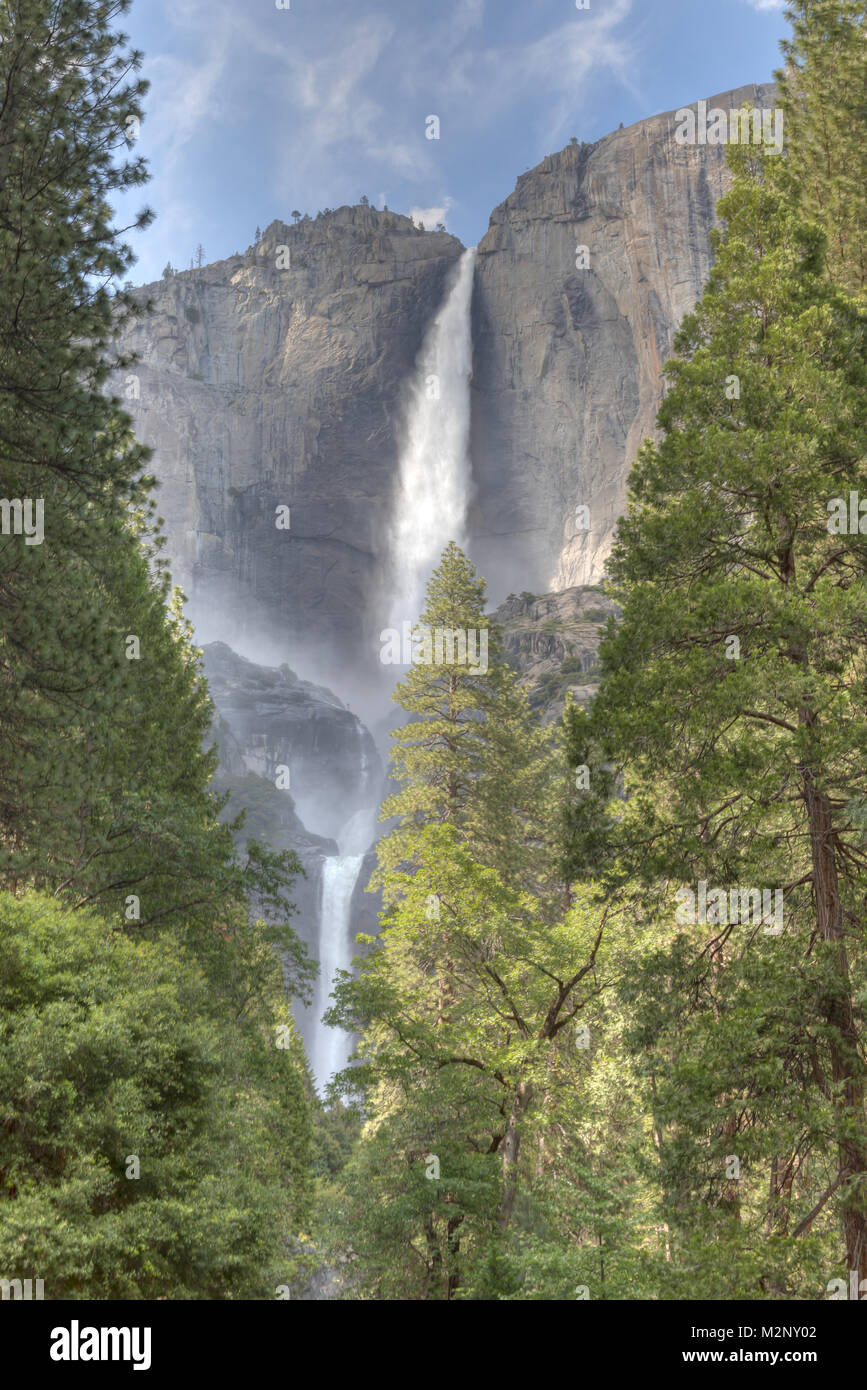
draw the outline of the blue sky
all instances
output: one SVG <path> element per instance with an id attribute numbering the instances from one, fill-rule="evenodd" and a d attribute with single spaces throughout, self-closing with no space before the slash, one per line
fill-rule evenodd
<path id="1" fill-rule="evenodd" d="M 130 276 L 135 284 L 158 278 L 167 260 L 184 269 L 200 242 L 208 262 L 248 248 L 257 225 L 358 201 L 361 195 L 432 224 L 441 219 L 466 245 L 475 244 L 487 228 L 490 211 L 512 191 L 517 176 L 575 136 L 588 141 L 642 118 L 748 82 L 767 80 L 779 62 L 779 40 L 786 31 L 781 0 L 590 0 L 590 9 L 578 11 L 574 0 L 305 0 L 230 0 L 135 0 L 123 27 L 145 55 L 142 75 L 151 81 L 138 148 L 150 162 L 151 183 L 117 205 L 123 222 L 146 201 L 158 214 L 152 227 L 132 240 L 139 259 Z M 440 140 L 425 139 L 425 120 L 439 116 Z"/>

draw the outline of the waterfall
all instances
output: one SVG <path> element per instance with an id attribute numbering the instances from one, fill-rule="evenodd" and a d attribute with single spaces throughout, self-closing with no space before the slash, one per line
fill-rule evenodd
<path id="1" fill-rule="evenodd" d="M 476 250 L 472 247 L 461 255 L 442 304 L 425 336 L 409 388 L 398 478 L 389 532 L 389 603 L 392 625 L 417 620 L 423 605 L 425 586 L 445 546 L 451 539 L 465 545 L 467 509 L 471 493 L 469 446 L 472 356 L 471 305 Z M 336 971 L 349 969 L 355 949 L 349 910 L 366 852 L 374 838 L 379 787 L 372 787 L 359 724 L 359 754 L 364 805 L 347 820 L 338 837 L 339 854 L 324 859 L 318 943 L 320 970 L 314 1001 L 315 1024 L 309 1050 L 312 1070 L 320 1093 L 347 1061 L 353 1041 L 342 1030 L 325 1027 L 320 1020 L 328 1007 Z"/>
<path id="2" fill-rule="evenodd" d="M 470 405 L 469 385 L 472 367 L 471 305 L 476 248 L 470 248 L 461 255 L 449 291 L 427 332 L 410 385 L 405 418 L 405 430 L 390 531 L 390 624 L 399 627 L 402 620 L 416 621 L 422 608 L 426 584 L 446 544 L 452 540 L 465 545 L 467 509 L 471 492 L 471 472 L 469 456 Z"/>
<path id="3" fill-rule="evenodd" d="M 310 1063 L 318 1087 L 321 1093 L 335 1073 L 345 1067 L 352 1047 L 352 1037 L 339 1029 L 326 1027 L 320 1020 L 331 1002 L 330 998 L 336 971 L 349 969 L 355 949 L 351 918 L 351 903 L 366 853 L 376 838 L 379 788 L 365 746 L 365 731 L 359 720 L 356 726 L 358 764 L 360 772 L 360 793 L 364 804 L 344 822 L 338 836 L 338 854 L 324 859 L 319 919 L 318 954 L 320 969 L 314 1000 L 315 1025 L 310 1048 Z"/>
<path id="4" fill-rule="evenodd" d="M 321 1094 L 334 1074 L 346 1065 L 351 1046 L 350 1036 L 340 1029 L 323 1026 L 321 1016 L 330 1005 L 330 996 L 337 971 L 349 969 L 353 952 L 353 945 L 350 933 L 350 908 L 354 890 L 364 859 L 364 854 L 330 856 L 323 861 L 323 868 L 319 933 L 319 953 L 320 971 L 314 1003 L 317 1023 L 310 1051 L 311 1068 Z"/>

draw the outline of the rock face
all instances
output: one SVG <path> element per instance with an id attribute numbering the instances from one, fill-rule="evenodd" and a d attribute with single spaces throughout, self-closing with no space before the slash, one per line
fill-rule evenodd
<path id="1" fill-rule="evenodd" d="M 445 232 L 420 232 L 407 217 L 361 206 L 344 207 L 291 226 L 274 221 L 259 244 L 242 255 L 144 287 L 156 311 L 129 330 L 121 345 L 142 355 L 125 389 L 140 439 L 152 446 L 174 577 L 185 589 L 201 641 L 222 637 L 247 654 L 314 673 L 342 693 L 361 689 L 359 672 L 375 683 L 383 605 L 378 599 L 400 443 L 405 384 L 462 246 Z M 652 433 L 662 389 L 662 367 L 681 319 L 698 298 L 710 266 L 708 236 L 727 177 L 722 145 L 677 145 L 673 111 L 610 134 L 592 145 L 570 145 L 518 179 L 516 190 L 495 210 L 478 250 L 473 301 L 472 461 L 476 495 L 470 519 L 471 553 L 497 602 L 511 589 L 559 590 L 599 580 L 625 493 L 628 470 L 644 435 Z M 722 108 L 773 105 L 773 87 L 753 85 L 710 99 Z M 288 529 L 277 528 L 277 507 L 289 508 Z M 578 247 L 588 248 L 589 267 L 576 267 Z"/>
<path id="2" fill-rule="evenodd" d="M 509 587 L 556 589 L 597 582 L 610 547 L 613 527 L 623 508 L 628 471 L 643 437 L 651 435 L 662 392 L 662 371 L 677 326 L 699 297 L 711 264 L 708 234 L 715 221 L 715 204 L 727 184 L 723 146 L 677 145 L 673 111 L 615 132 L 592 145 L 570 145 L 518 179 L 515 191 L 495 212 L 478 248 L 473 327 L 474 351 L 472 453 L 478 499 L 473 518 L 473 556 L 498 597 Z M 748 86 L 710 99 L 709 107 L 773 106 L 773 86 Z M 589 268 L 577 269 L 576 247 L 589 250 Z"/>
<path id="3" fill-rule="evenodd" d="M 530 703 L 545 724 L 556 718 L 562 711 L 567 690 L 580 704 L 587 704 L 598 687 L 598 650 L 609 618 L 619 616 L 619 607 L 596 586 L 576 587 L 535 597 L 529 593 L 507 599 L 491 616 L 492 622 L 500 628 L 508 662 L 519 673 L 519 684 L 527 689 Z"/>
<path id="4" fill-rule="evenodd" d="M 397 460 L 396 425 L 402 386 L 413 365 L 427 325 L 442 298 L 449 269 L 464 248 L 446 233 L 422 233 L 407 217 L 362 206 L 344 207 L 293 226 L 272 222 L 261 242 L 247 253 L 146 286 L 138 294 L 153 301 L 154 311 L 130 330 L 122 343 L 141 354 L 131 379 L 120 383 L 140 439 L 152 446 L 173 577 L 185 590 L 201 641 L 217 636 L 281 659 L 303 648 L 312 665 L 319 650 L 326 676 L 340 670 L 333 652 L 350 662 L 364 640 L 362 618 L 376 584 Z M 289 529 L 277 529 L 276 507 L 289 506 Z"/>
<path id="5" fill-rule="evenodd" d="M 330 690 L 299 678 L 286 664 L 276 669 L 260 666 L 238 655 L 224 643 L 216 642 L 203 647 L 204 668 L 213 701 L 240 749 L 245 771 L 266 778 L 274 787 L 280 767 L 289 771 L 279 778 L 289 791 L 306 828 L 316 835 L 336 839 L 349 820 L 376 801 L 383 777 L 378 751 L 367 729 Z"/>
<path id="6" fill-rule="evenodd" d="M 230 793 L 224 816 L 231 817 L 245 811 L 242 839 L 254 838 L 277 850 L 292 849 L 298 856 L 305 874 L 296 880 L 292 896 L 298 911 L 291 924 L 315 958 L 319 958 L 323 863 L 340 852 L 345 835 L 357 842 L 348 851 L 362 854 L 373 836 L 373 812 L 381 797 L 384 773 L 371 734 L 331 691 L 300 679 L 286 664 L 277 669 L 260 666 L 238 655 L 222 641 L 203 647 L 204 668 L 217 712 L 214 732 L 220 759 L 214 791 Z M 366 856 L 349 912 L 351 934 L 377 931 L 378 896 L 362 892 L 375 862 L 373 853 Z M 318 1010 L 297 1006 L 294 1012 L 309 1050 L 317 1026 Z M 276 785 L 279 768 L 289 768 L 289 788 Z"/>

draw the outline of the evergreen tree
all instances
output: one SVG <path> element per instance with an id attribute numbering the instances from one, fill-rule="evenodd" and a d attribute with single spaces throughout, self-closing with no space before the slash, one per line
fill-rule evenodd
<path id="1" fill-rule="evenodd" d="M 191 954 L 164 939 L 158 945 L 121 938 L 92 913 L 63 911 L 52 900 L 31 893 L 24 902 L 0 893 L 0 1267 L 10 1276 L 44 1278 L 46 1299 L 207 1299 L 274 1298 L 276 1286 L 299 1277 L 300 1250 L 290 1250 L 291 1236 L 308 1228 L 311 1213 L 310 1130 L 303 1057 L 282 997 L 279 964 L 269 949 L 265 972 L 252 971 L 235 991 L 233 1012 L 215 1006 L 212 988 Z"/>
<path id="2" fill-rule="evenodd" d="M 671 1028 L 682 1037 L 685 1005 L 721 1019 L 737 994 L 735 979 L 759 981 L 768 1007 L 742 1036 L 741 1070 L 716 1049 L 705 1054 L 707 1070 L 692 1079 L 715 1104 L 704 1110 L 731 1155 L 756 1142 L 765 1163 L 765 1215 L 770 1222 L 781 1201 L 772 1173 L 799 1171 L 802 1184 L 785 1197 L 793 1206 L 792 1237 L 835 1208 L 842 1218 L 846 1267 L 867 1276 L 867 1125 L 864 1108 L 862 923 L 867 855 L 860 809 L 865 803 L 865 536 L 856 529 L 834 532 L 835 498 L 866 487 L 865 321 L 825 274 L 826 238 L 799 210 L 796 181 L 785 161 L 731 149 L 735 185 L 719 204 L 726 231 L 714 236 L 715 265 L 700 305 L 684 322 L 668 372 L 673 382 L 659 414 L 662 442 L 645 444 L 632 475 L 628 515 L 621 521 L 610 567 L 624 622 L 602 645 L 603 684 L 594 718 L 600 740 L 619 751 L 630 792 L 620 829 L 618 850 L 670 917 L 676 884 L 720 886 L 710 914 L 656 971 L 673 989 Z M 777 969 L 766 963 L 779 934 L 767 935 L 751 889 L 784 895 Z M 799 1039 L 791 1037 L 792 1015 L 770 1006 L 773 992 L 797 970 L 790 992 L 809 1006 Z M 814 1103 L 797 1136 L 781 1121 L 791 1087 L 810 1087 Z M 745 1133 L 766 1113 L 771 1089 L 775 1121 L 763 1144 Z M 736 1035 L 716 1028 L 703 1034 L 734 1048 Z M 642 1012 L 663 1008 L 649 984 Z M 700 1123 L 691 1130 L 696 1144 L 709 1142 Z M 676 1069 L 678 1045 L 663 1046 Z M 760 1107 L 750 1077 L 764 1088 Z"/>
<path id="3" fill-rule="evenodd" d="M 784 70 L 775 74 L 784 110 L 786 149 L 797 180 L 803 214 L 817 222 L 826 232 L 829 271 L 840 285 L 862 298 L 867 292 L 867 95 L 867 10 L 863 0 L 790 0 L 786 14 L 794 32 L 781 46 L 786 65 Z"/>
<path id="4" fill-rule="evenodd" d="M 572 1029 L 578 1016 L 584 1025 L 603 987 L 601 971 L 611 940 L 609 916 L 589 886 L 577 887 L 571 908 L 558 872 L 554 835 L 562 793 L 556 737 L 536 726 L 484 614 L 484 585 L 454 543 L 431 578 L 418 632 L 419 657 L 394 697 L 414 718 L 394 735 L 393 771 L 402 788 L 382 806 L 399 823 L 379 842 L 377 882 L 384 891 L 383 931 L 359 963 L 359 978 L 342 980 L 330 1021 L 362 1034 L 358 1062 L 340 1078 L 342 1092 L 363 1091 L 367 1121 L 359 1153 L 345 1172 L 345 1211 L 363 1287 L 388 1297 L 402 1284 L 420 1298 L 483 1296 L 495 1269 L 522 1288 L 523 1266 L 510 1243 L 523 1189 L 536 1163 L 535 1135 L 557 1123 L 584 1055 Z M 447 654 L 443 632 L 489 631 L 488 668 L 484 673 Z"/>
<path id="5" fill-rule="evenodd" d="M 455 542 L 447 546 L 428 586 L 425 609 L 419 620 L 419 658 L 395 690 L 394 699 L 413 718 L 393 734 L 392 777 L 401 787 L 383 803 L 381 819 L 397 818 L 398 824 L 378 845 L 379 861 L 386 871 L 402 862 L 415 831 L 423 825 L 452 823 L 480 860 L 499 869 L 506 881 L 523 888 L 533 887 L 559 905 L 563 889 L 557 881 L 557 827 L 556 823 L 557 757 L 550 734 L 534 726 L 525 695 L 503 656 L 501 638 L 485 614 L 485 585 Z M 460 644 L 472 655 L 474 639 L 479 660 L 472 666 Z M 488 642 L 486 662 L 481 661 L 482 641 Z M 437 631 L 441 634 L 441 651 L 435 645 Z"/>
<path id="6" fill-rule="evenodd" d="M 108 380 L 136 365 L 113 350 L 114 334 L 145 307 L 128 290 L 111 296 L 107 285 L 133 262 L 112 222 L 107 196 L 144 180 L 142 161 L 114 163 L 146 88 L 133 76 L 141 60 L 110 27 L 127 0 L 19 0 L 0 9 L 0 163 L 0 489 L 27 524 L 5 526 L 0 545 L 0 881 L 16 895 L 4 907 L 3 938 L 12 953 L 2 965 L 11 1067 L 2 1091 L 9 1104 L 0 1172 L 15 1174 L 4 1201 L 3 1264 L 27 1230 L 58 1290 L 102 1296 L 273 1296 L 261 1281 L 271 1253 L 286 1249 L 307 1219 L 308 1110 L 303 1059 L 286 1013 L 277 945 L 283 948 L 291 990 L 305 996 L 314 970 L 287 923 L 292 909 L 286 895 L 298 862 L 249 844 L 238 856 L 210 786 L 215 758 L 206 752 L 213 713 L 189 630 L 161 562 L 143 450 Z M 158 1157 L 147 1202 L 129 1204 L 130 1187 L 107 1172 L 105 1138 L 121 1110 Z M 108 1025 L 120 1083 L 112 1090 L 93 1060 Z M 290 1071 L 274 1071 L 274 1029 L 278 1021 L 291 1041 Z M 214 1237 L 218 1206 L 228 1192 L 234 1220 L 223 1241 Z M 151 982 L 156 1033 L 149 1038 L 149 987 L 134 988 L 136 968 Z M 80 1041 L 72 1061 L 60 1034 L 67 1025 Z M 276 921 L 271 929 L 251 920 L 250 901 Z M 58 962 L 68 948 L 79 973 L 66 979 Z M 250 1144 L 217 1142 L 226 1126 Z M 27 1118 L 37 1089 L 46 1103 Z M 285 1155 L 267 1153 L 269 1133 Z M 189 1081 L 176 1082 L 188 1059 Z"/>
<path id="7" fill-rule="evenodd" d="M 469 1268 L 488 1255 L 493 1232 L 508 1233 L 519 1211 L 521 1190 L 538 1157 L 533 1135 L 558 1124 L 596 1023 L 592 1005 L 601 993 L 610 938 L 609 915 L 590 891 L 579 893 L 571 910 L 555 925 L 541 915 L 533 897 L 509 889 L 494 870 L 476 862 L 451 823 L 420 829 L 414 836 L 412 867 L 385 875 L 387 910 L 381 937 L 367 940 L 358 980 L 343 979 L 330 1021 L 363 1033 L 357 1064 L 342 1076 L 342 1090 L 365 1092 L 367 1121 L 364 1139 L 379 1157 L 372 1161 L 366 1148 L 346 1176 L 365 1181 L 367 1252 L 382 1238 L 404 1252 L 397 1267 L 389 1265 L 389 1279 L 422 1254 L 417 1297 L 453 1297 L 466 1286 Z M 370 1161 L 378 1168 L 377 1197 L 372 1201 L 369 1183 Z M 437 1178 L 419 1179 L 432 1155 Z M 352 1217 L 353 1249 L 360 1254 L 358 1225 Z M 399 1223 L 394 1203 L 398 1192 L 403 1208 Z"/>
<path id="8" fill-rule="evenodd" d="M 104 394 L 109 371 L 127 369 L 133 362 L 111 354 L 112 334 L 141 308 L 126 291 L 111 297 L 107 283 L 129 267 L 133 257 L 112 225 L 106 196 L 144 181 L 142 160 L 112 162 L 113 151 L 124 149 L 126 116 L 140 117 L 145 85 L 133 76 L 141 60 L 108 25 L 128 4 L 89 3 L 58 7 L 43 0 L 22 0 L 0 10 L 0 75 L 6 95 L 0 114 L 0 434 L 0 490 L 7 498 L 24 499 L 44 513 L 42 541 L 9 533 L 0 537 L 0 720 L 6 736 L 0 741 L 0 850 L 8 883 L 8 856 L 33 835 L 32 796 L 56 795 L 56 819 L 75 814 L 79 791 L 59 749 L 65 735 L 74 750 L 82 722 L 110 718 L 121 669 L 118 653 L 108 639 L 99 577 L 105 556 L 130 551 L 127 523 L 130 508 L 145 504 L 147 452 L 135 443 L 117 399 Z M 145 227 L 152 214 L 143 212 L 136 225 Z"/>

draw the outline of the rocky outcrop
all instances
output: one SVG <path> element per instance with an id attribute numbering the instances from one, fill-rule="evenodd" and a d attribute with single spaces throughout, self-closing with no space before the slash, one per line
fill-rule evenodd
<path id="1" fill-rule="evenodd" d="M 299 678 L 286 664 L 278 668 L 263 667 L 240 656 L 223 642 L 203 647 L 204 669 L 217 713 L 213 734 L 220 758 L 213 790 L 229 795 L 223 819 L 245 814 L 240 840 L 256 839 L 274 850 L 293 850 L 305 871 L 296 880 L 291 894 L 297 910 L 291 924 L 315 958 L 319 956 L 323 861 L 340 852 L 347 829 L 362 833 L 360 845 L 349 845 L 350 852 L 363 853 L 375 832 L 373 810 L 382 793 L 383 771 L 371 734 L 330 690 Z M 351 933 L 378 931 L 378 896 L 362 892 L 375 862 L 372 852 L 366 856 L 350 911 Z M 308 1049 L 317 1026 L 318 1012 L 296 1005 L 296 1017 Z"/>
<path id="2" fill-rule="evenodd" d="M 507 659 L 519 676 L 519 684 L 527 690 L 530 704 L 545 724 L 557 718 L 563 709 L 567 691 L 579 703 L 586 705 L 598 687 L 598 650 L 609 618 L 619 616 L 619 607 L 595 585 L 535 596 L 529 593 L 509 597 L 490 617 L 500 629 Z"/>
<path id="3" fill-rule="evenodd" d="M 518 581 L 529 588 L 558 589 L 599 580 L 617 519 L 623 509 L 628 471 L 643 438 L 652 434 L 663 385 L 662 371 L 677 325 L 698 299 L 712 262 L 707 236 L 715 221 L 715 204 L 727 184 L 724 146 L 676 144 L 674 111 L 612 133 L 592 145 L 572 144 L 518 179 L 514 193 L 492 213 L 490 227 L 478 246 L 473 329 L 474 350 L 472 456 L 478 494 L 473 519 L 473 555 L 497 597 Z M 727 109 L 773 105 L 773 86 L 749 86 L 712 98 L 709 105 Z M 579 269 L 578 247 L 587 247 L 590 266 Z"/>
<path id="4" fill-rule="evenodd" d="M 300 679 L 287 664 L 274 669 L 251 662 L 220 641 L 203 647 L 204 668 L 212 699 L 241 752 L 245 771 L 256 774 L 288 791 L 307 830 L 334 840 L 349 820 L 375 800 L 382 781 L 382 767 L 373 739 L 359 719 L 328 689 Z"/>
<path id="5" fill-rule="evenodd" d="M 397 467 L 405 384 L 462 246 L 445 232 L 422 232 L 407 218 L 363 206 L 341 208 L 291 226 L 276 221 L 247 253 L 146 286 L 139 293 L 154 300 L 154 313 L 128 330 L 121 346 L 142 356 L 124 388 L 140 439 L 152 446 L 174 577 L 187 591 L 200 640 L 221 637 L 248 653 L 290 662 L 343 693 L 376 684 L 383 608 L 379 595 Z M 471 553 L 497 601 L 511 588 L 562 589 L 599 580 L 623 503 L 629 467 L 644 436 L 652 432 L 676 326 L 698 298 L 711 265 L 708 237 L 727 178 L 722 145 L 678 145 L 673 111 L 612 133 L 592 145 L 571 144 L 519 178 L 514 192 L 495 210 L 478 249 L 473 302 L 472 462 L 476 496 L 470 519 Z M 773 105 L 773 87 L 752 85 L 711 99 L 714 106 Z M 589 266 L 579 268 L 578 247 L 587 247 Z"/>
<path id="6" fill-rule="evenodd" d="M 375 584 L 397 460 L 397 425 L 402 389 L 462 244 L 444 232 L 422 232 L 406 217 L 361 206 L 344 207 L 293 226 L 272 222 L 259 244 L 240 255 L 145 286 L 136 294 L 153 302 L 153 311 L 129 330 L 122 343 L 142 359 L 119 384 L 141 440 L 155 449 L 153 463 L 173 577 L 185 590 L 200 639 L 244 640 L 245 649 L 320 658 L 331 684 L 364 645 L 363 620 Z M 277 528 L 277 507 L 289 507 L 288 528 Z"/>

